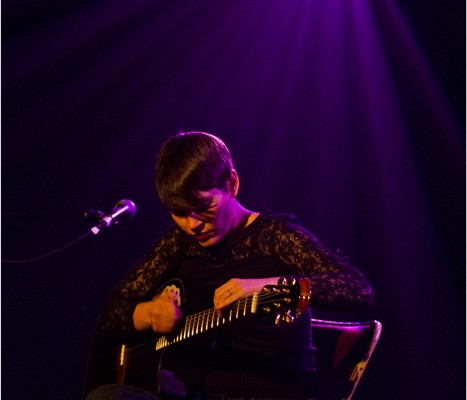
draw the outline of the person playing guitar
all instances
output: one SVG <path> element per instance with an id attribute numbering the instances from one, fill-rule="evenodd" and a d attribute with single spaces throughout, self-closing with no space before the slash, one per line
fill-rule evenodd
<path id="1" fill-rule="evenodd" d="M 348 311 L 362 310 L 372 303 L 373 291 L 366 278 L 345 260 L 329 250 L 292 215 L 269 211 L 255 212 L 243 207 L 238 200 L 239 180 L 228 149 L 222 140 L 212 134 L 201 132 L 182 132 L 168 139 L 161 148 L 156 161 L 156 186 L 161 201 L 168 209 L 175 223 L 160 238 L 148 253 L 115 288 L 107 302 L 96 329 L 84 392 L 87 400 L 124 399 L 312 399 L 316 392 L 313 382 L 315 352 L 310 324 L 311 308 Z M 116 369 L 107 366 L 116 359 Z"/>

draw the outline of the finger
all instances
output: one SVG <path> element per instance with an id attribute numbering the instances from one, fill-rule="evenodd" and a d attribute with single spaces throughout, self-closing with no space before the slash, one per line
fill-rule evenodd
<path id="1" fill-rule="evenodd" d="M 167 291 L 166 296 L 167 294 L 167 298 L 168 298 L 172 301 L 176 302 L 178 305 L 180 299 L 179 294 L 178 292 L 174 290 L 169 290 L 171 291 Z"/>
<path id="2" fill-rule="evenodd" d="M 233 303 L 236 299 L 235 293 L 234 295 L 233 291 L 228 289 L 223 291 L 216 294 L 214 301 L 214 307 L 217 309 L 225 308 L 226 307 Z"/>

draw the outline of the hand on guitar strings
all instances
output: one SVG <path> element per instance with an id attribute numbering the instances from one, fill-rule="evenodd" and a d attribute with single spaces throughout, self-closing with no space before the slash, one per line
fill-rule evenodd
<path id="1" fill-rule="evenodd" d="M 137 305 L 133 314 L 133 320 L 136 330 L 152 329 L 156 333 L 171 333 L 175 327 L 182 319 L 183 315 L 178 305 L 180 301 L 178 292 L 171 290 L 166 290 L 157 295 L 150 301 L 140 303 Z"/>
<path id="2" fill-rule="evenodd" d="M 222 310 L 231 304 L 240 299 L 261 291 L 266 285 L 277 284 L 279 277 L 273 277 L 269 278 L 249 279 L 241 279 L 235 278 L 231 279 L 215 290 L 214 299 L 214 307 L 217 311 L 220 317 L 222 313 Z"/>

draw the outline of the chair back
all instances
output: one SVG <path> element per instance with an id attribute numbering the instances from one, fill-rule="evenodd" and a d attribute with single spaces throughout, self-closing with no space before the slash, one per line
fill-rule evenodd
<path id="1" fill-rule="evenodd" d="M 316 359 L 317 371 L 316 378 L 320 397 L 324 400 L 347 400 L 351 399 L 359 383 L 381 335 L 382 325 L 379 321 L 355 322 L 346 322 L 311 319 L 313 342 L 317 352 Z"/>

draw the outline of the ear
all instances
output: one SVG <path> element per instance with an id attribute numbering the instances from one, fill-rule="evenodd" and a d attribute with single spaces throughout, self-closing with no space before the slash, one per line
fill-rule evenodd
<path id="1" fill-rule="evenodd" d="M 239 187 L 239 178 L 237 173 L 235 169 L 233 169 L 227 183 L 229 192 L 231 193 L 232 197 L 236 197 L 238 193 Z"/>

